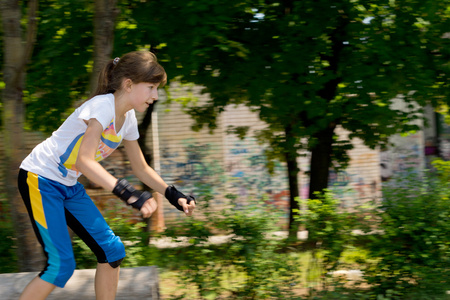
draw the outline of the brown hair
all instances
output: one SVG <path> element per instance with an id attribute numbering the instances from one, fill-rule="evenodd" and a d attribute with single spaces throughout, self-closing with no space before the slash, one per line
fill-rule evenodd
<path id="1" fill-rule="evenodd" d="M 131 79 L 133 83 L 139 83 L 143 82 L 154 83 L 158 83 L 162 86 L 166 83 L 167 79 L 166 73 L 163 67 L 158 63 L 155 55 L 148 51 L 134 51 L 126 54 L 117 61 L 111 59 L 99 73 L 97 88 L 91 96 L 92 97 L 103 94 L 112 93 L 120 89 L 123 79 Z"/>

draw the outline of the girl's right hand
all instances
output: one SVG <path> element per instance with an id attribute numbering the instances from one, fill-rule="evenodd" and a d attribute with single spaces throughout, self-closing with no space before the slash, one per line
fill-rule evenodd
<path id="1" fill-rule="evenodd" d="M 178 204 L 182 207 L 184 211 L 187 216 L 191 216 L 192 215 L 195 208 L 196 203 L 192 199 L 187 205 L 187 199 L 185 198 L 181 198 L 178 200 Z"/>
<path id="2" fill-rule="evenodd" d="M 143 204 L 143 205 L 140 210 L 141 214 L 142 214 L 143 218 L 148 218 L 156 211 L 157 207 L 157 202 L 156 202 L 154 197 L 153 197 L 149 199 Z"/>

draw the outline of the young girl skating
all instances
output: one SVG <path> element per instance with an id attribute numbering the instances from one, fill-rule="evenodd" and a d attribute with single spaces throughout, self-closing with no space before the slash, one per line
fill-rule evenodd
<path id="1" fill-rule="evenodd" d="M 38 300 L 46 298 L 56 286 L 63 287 L 75 271 L 75 261 L 67 225 L 87 244 L 96 256 L 98 261 L 95 280 L 96 299 L 115 299 L 120 265 L 125 256 L 125 248 L 119 237 L 114 234 L 93 202 L 77 179 L 82 174 L 96 184 L 113 193 L 129 205 L 139 210 L 144 218 L 150 217 L 156 209 L 156 202 L 150 193 L 136 190 L 125 179 L 115 178 L 98 163 L 108 156 L 123 142 L 134 174 L 145 184 L 166 197 L 172 205 L 187 215 L 191 215 L 195 207 L 195 199 L 180 192 L 173 186 L 168 186 L 162 179 L 146 162 L 137 141 L 139 135 L 135 111 L 144 112 L 158 97 L 158 87 L 166 82 L 166 73 L 153 54 L 147 51 L 136 51 L 110 61 L 99 75 L 98 86 L 94 96 L 77 108 L 50 137 L 35 147 L 22 163 L 19 170 L 18 186 L 28 211 L 35 233 L 44 250 L 47 260 L 47 264 L 44 270 L 26 286 L 20 298 Z"/>

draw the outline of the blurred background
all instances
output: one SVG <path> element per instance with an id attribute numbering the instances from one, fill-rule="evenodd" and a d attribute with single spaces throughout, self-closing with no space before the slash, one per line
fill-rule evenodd
<path id="1" fill-rule="evenodd" d="M 37 271 L 43 268 L 43 257 L 16 186 L 18 166 L 33 147 L 52 133 L 95 87 L 98 72 L 107 61 L 131 51 L 146 49 L 155 53 L 168 74 L 168 84 L 160 89 L 160 100 L 139 116 L 140 144 L 150 165 L 168 182 L 199 199 L 195 218 L 183 218 L 158 194 L 159 210 L 148 220 L 120 204 L 113 195 L 84 178 L 80 179 L 117 234 L 131 244 L 125 266 L 159 265 L 163 295 L 168 299 L 445 299 L 450 288 L 450 199 L 450 88 L 450 1 L 388 0 L 384 1 L 266 0 L 127 1 L 123 0 L 71 1 L 23 1 L 1 0 L 0 53 L 0 104 L 1 116 L 0 163 L 2 167 L 0 190 L 0 272 Z M 121 147 L 102 165 L 117 177 L 124 177 L 141 189 L 146 189 L 133 175 Z M 96 267 L 89 250 L 74 236 L 78 268 Z M 176 242 L 170 247 L 162 247 L 160 241 L 168 239 Z M 210 243 L 213 237 L 226 237 L 219 243 Z M 350 270 L 357 270 L 357 278 L 349 279 Z"/>

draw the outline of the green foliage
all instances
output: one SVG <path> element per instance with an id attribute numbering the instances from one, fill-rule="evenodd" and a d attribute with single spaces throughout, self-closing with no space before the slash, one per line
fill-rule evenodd
<path id="1" fill-rule="evenodd" d="M 152 31 L 153 46 L 164 63 L 170 78 L 203 85 L 212 99 L 206 106 L 193 108 L 191 114 L 198 123 L 195 127 L 200 128 L 204 125 L 214 128 L 212 124 L 227 104 L 242 103 L 254 109 L 269 126 L 270 134 L 259 135 L 277 152 L 284 153 L 289 145 L 297 149 L 308 146 L 299 141 L 303 137 L 311 137 L 332 124 L 339 124 L 351 132 L 350 138 L 359 137 L 372 147 L 386 143 L 390 134 L 415 129 L 406 121 L 417 119 L 417 110 L 411 104 L 417 101 L 423 106 L 427 100 L 435 105 L 446 101 L 444 95 L 448 94 L 448 39 L 441 38 L 449 24 L 448 1 L 435 2 L 411 0 L 399 2 L 395 1 L 343 1 L 331 4 L 327 1 L 296 1 L 284 2 L 262 1 L 233 1 L 224 7 L 216 1 L 185 1 L 135 3 L 131 19 Z M 410 111 L 400 110 L 390 105 L 397 94 L 403 94 Z M 349 149 L 336 147 L 336 158 L 347 159 L 341 152 Z M 285 136 L 284 132 L 287 127 L 292 128 L 291 137 Z M 183 11 L 184 19 L 171 12 Z M 156 18 L 148 18 L 147 11 L 152 11 Z M 286 144 L 288 137 L 296 140 L 290 145 Z M 143 28 L 134 30 L 143 33 Z"/>
<path id="2" fill-rule="evenodd" d="M 317 199 L 308 199 L 300 201 L 300 206 L 305 208 L 296 216 L 302 226 L 308 230 L 308 236 L 307 243 L 311 245 L 316 252 L 320 249 L 321 260 L 324 267 L 323 269 L 324 275 L 329 273 L 330 271 L 335 270 L 345 249 L 353 244 L 354 240 L 354 236 L 351 231 L 355 229 L 356 220 L 353 214 L 339 209 L 339 202 L 330 191 L 327 190 L 322 193 L 316 193 Z"/>
<path id="3" fill-rule="evenodd" d="M 23 95 L 27 110 L 26 120 L 29 128 L 45 132 L 51 132 L 57 128 L 67 116 L 75 101 L 85 98 L 92 64 L 93 26 L 93 6 L 91 1 L 72 1 L 46 0 L 39 3 L 40 8 L 37 40 L 31 63 L 28 70 L 26 86 L 27 92 Z"/>
<path id="4" fill-rule="evenodd" d="M 450 260 L 450 181 L 444 182 L 427 173 L 425 174 L 412 174 L 407 177 L 398 179 L 391 183 L 384 191 L 384 199 L 376 213 L 380 221 L 378 230 L 382 233 L 371 236 L 372 240 L 368 245 L 371 255 L 378 261 L 366 270 L 366 278 L 377 295 L 383 295 L 384 299 L 433 299 L 444 296 L 450 285 L 450 271 L 448 267 Z"/>
<path id="5" fill-rule="evenodd" d="M 450 161 L 445 161 L 442 159 L 436 159 L 432 162 L 432 166 L 436 169 L 437 175 L 439 179 L 442 183 L 444 185 L 449 182 L 450 182 Z"/>
<path id="6" fill-rule="evenodd" d="M 272 233 L 277 229 L 276 223 L 279 219 L 280 215 L 260 202 L 255 202 L 240 209 L 235 205 L 210 214 L 206 218 L 187 218 L 180 223 L 184 235 L 189 237 L 190 246 L 179 250 L 178 259 L 183 261 L 177 267 L 181 272 L 180 283 L 189 287 L 195 286 L 199 294 L 200 299 L 215 299 L 225 292 L 229 294 L 228 299 L 292 299 L 291 285 L 295 285 L 297 267 L 294 262 L 289 260 L 287 255 L 280 252 L 282 241 L 273 237 Z M 230 242 L 216 245 L 206 245 L 207 238 L 212 236 L 212 228 L 230 236 Z M 176 239 L 178 236 L 177 231 L 167 231 L 166 235 Z M 231 194 L 229 198 L 236 200 Z"/>
<path id="7" fill-rule="evenodd" d="M 439 173 L 411 174 L 397 179 L 384 188 L 384 198 L 382 203 L 356 210 L 351 214 L 341 211 L 336 200 L 327 192 L 316 199 L 303 201 L 303 209 L 299 218 L 309 232 L 307 244 L 313 250 L 307 276 L 308 283 L 319 280 L 323 283 L 317 288 L 312 284 L 308 299 L 439 299 L 447 299 L 446 291 L 450 285 L 450 273 L 448 266 L 450 259 L 450 208 L 449 204 L 450 184 L 448 180 L 447 162 L 439 161 L 434 164 Z M 347 280 L 340 280 L 330 276 L 337 268 L 346 269 L 356 267 L 364 273 L 362 278 L 350 284 Z M 362 246 L 365 250 L 364 256 L 348 258 L 344 251 L 351 253 L 353 248 Z M 364 235 L 351 234 L 353 229 L 363 229 Z"/>
<path id="8" fill-rule="evenodd" d="M 339 206 L 340 202 L 330 191 L 326 190 L 322 193 L 316 193 L 316 199 L 299 200 L 301 209 L 296 216 L 299 221 L 300 225 L 308 231 L 308 238 L 303 244 L 303 250 L 312 251 L 306 272 L 306 280 L 309 291 L 309 299 L 348 299 L 343 297 L 350 289 L 342 287 L 344 283 L 333 278 L 333 272 L 339 269 L 345 269 L 355 267 L 346 263 L 347 259 L 344 256 L 344 252 L 350 253 L 355 251 L 356 237 L 352 231 L 357 228 L 357 215 L 355 214 L 356 208 L 353 209 L 352 213 L 342 210 Z M 354 258 L 350 260 L 353 263 L 360 259 Z"/>

